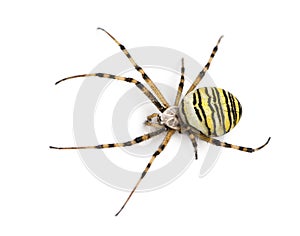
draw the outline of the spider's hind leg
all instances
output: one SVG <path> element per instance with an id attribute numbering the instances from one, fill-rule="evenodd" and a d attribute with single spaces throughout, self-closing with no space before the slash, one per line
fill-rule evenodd
<path id="1" fill-rule="evenodd" d="M 158 135 L 165 131 L 165 128 L 163 128 L 159 127 L 161 128 L 157 130 L 141 136 L 137 137 L 134 139 L 133 140 L 121 143 L 102 144 L 93 146 L 89 146 L 71 147 L 59 147 L 51 146 L 48 148 L 55 149 L 65 150 L 76 149 L 98 149 L 109 148 L 120 147 L 131 146 L 138 143 L 148 140 L 153 137 Z"/>
<path id="2" fill-rule="evenodd" d="M 197 143 L 195 136 L 192 131 L 188 130 L 187 132 L 194 148 L 195 158 L 196 161 L 198 159 L 197 146 L 198 148 Z"/>
<path id="3" fill-rule="evenodd" d="M 126 200 L 120 209 L 116 214 L 115 216 L 119 215 L 119 214 L 124 208 L 131 197 L 132 195 L 135 191 L 139 185 L 142 180 L 145 176 L 150 168 L 153 162 L 160 153 L 164 150 L 172 136 L 175 132 L 175 130 L 169 130 L 166 135 L 164 139 L 158 148 L 152 156 L 152 157 L 145 168 L 136 184 Z"/>
<path id="4" fill-rule="evenodd" d="M 265 144 L 257 148 L 244 147 L 242 146 L 235 145 L 220 141 L 217 139 L 210 137 L 208 137 L 200 133 L 198 133 L 194 135 L 196 135 L 201 139 L 204 141 L 208 142 L 217 146 L 218 146 L 235 149 L 240 151 L 247 152 L 251 153 L 259 150 L 265 147 L 269 142 L 271 138 L 272 137 L 269 137 Z"/>

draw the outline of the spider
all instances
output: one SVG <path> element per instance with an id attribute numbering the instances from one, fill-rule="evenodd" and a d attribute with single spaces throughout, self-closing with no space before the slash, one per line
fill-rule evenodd
<path id="1" fill-rule="evenodd" d="M 163 95 L 143 69 L 142 67 L 137 64 L 125 47 L 114 37 L 109 32 L 102 28 L 98 28 L 106 33 L 119 47 L 137 71 L 141 74 L 143 79 L 150 87 L 152 91 L 148 89 L 140 82 L 132 78 L 104 73 L 83 74 L 69 77 L 59 80 L 55 84 L 68 80 L 81 77 L 93 77 L 113 79 L 123 81 L 134 84 L 156 107 L 160 112 L 148 115 L 144 125 L 155 127 L 155 131 L 147 133 L 132 140 L 121 143 L 101 144 L 93 146 L 67 147 L 59 147 L 49 146 L 53 149 L 98 149 L 120 147 L 131 146 L 148 140 L 166 131 L 164 139 L 154 153 L 128 197 L 120 209 L 115 215 L 116 217 L 122 211 L 148 171 L 156 158 L 165 148 L 175 132 L 187 134 L 193 146 L 196 160 L 198 156 L 197 151 L 197 138 L 215 145 L 251 153 L 259 150 L 266 146 L 270 140 L 270 136 L 265 144 L 257 148 L 244 147 L 222 142 L 215 138 L 223 135 L 233 129 L 240 120 L 242 113 L 242 108 L 240 103 L 236 97 L 229 92 L 223 89 L 214 87 L 204 87 L 195 89 L 205 75 L 209 68 L 223 36 L 221 36 L 214 47 L 207 63 L 197 76 L 183 98 L 181 99 L 185 79 L 184 76 L 185 67 L 183 57 L 181 60 L 181 75 L 174 104 L 170 105 L 166 100 Z"/>

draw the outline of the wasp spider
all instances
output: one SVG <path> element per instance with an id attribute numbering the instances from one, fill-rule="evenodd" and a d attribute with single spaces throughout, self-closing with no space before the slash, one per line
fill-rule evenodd
<path id="1" fill-rule="evenodd" d="M 184 85 L 184 61 L 182 58 L 181 76 L 174 104 L 170 105 L 166 100 L 163 95 L 143 69 L 138 65 L 124 46 L 108 32 L 102 28 L 98 28 L 106 33 L 119 46 L 122 51 L 152 90 L 147 89 L 142 83 L 132 78 L 103 73 L 85 74 L 68 77 L 56 82 L 56 84 L 68 80 L 80 77 L 89 77 L 94 76 L 100 78 L 105 78 L 123 81 L 133 84 L 145 94 L 156 107 L 160 113 L 154 113 L 148 116 L 144 124 L 158 128 L 153 132 L 147 133 L 132 140 L 122 143 L 101 144 L 93 146 L 71 147 L 58 147 L 50 146 L 50 148 L 57 149 L 98 149 L 118 147 L 130 146 L 147 140 L 164 132 L 166 132 L 165 136 L 162 142 L 154 153 L 128 197 L 120 209 L 116 214 L 116 216 L 121 212 L 147 173 L 156 157 L 164 150 L 172 136 L 176 131 L 187 134 L 193 146 L 196 160 L 197 158 L 197 146 L 196 137 L 214 145 L 235 149 L 246 152 L 254 152 L 261 149 L 267 145 L 270 139 L 263 145 L 257 148 L 252 148 L 239 146 L 220 141 L 213 137 L 218 137 L 232 130 L 240 120 L 242 113 L 242 108 L 240 103 L 236 97 L 229 92 L 223 89 L 214 87 L 204 87 L 195 89 L 207 72 L 214 57 L 218 49 L 218 46 L 223 36 L 221 36 L 213 50 L 207 63 L 198 75 L 181 100 L 181 97 Z"/>

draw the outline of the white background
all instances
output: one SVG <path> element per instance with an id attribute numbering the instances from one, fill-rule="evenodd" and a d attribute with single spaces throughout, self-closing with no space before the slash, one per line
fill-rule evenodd
<path id="1" fill-rule="evenodd" d="M 298 94 L 300 41 L 299 26 L 299 6 L 297 1 L 197 1 L 147 1 L 109 1 L 48 1 L 19 1 L 1 2 L 0 11 L 1 108 L 0 211 L 0 235 L 175 235 L 286 235 L 299 235 L 300 199 L 299 189 L 300 169 L 298 136 L 299 132 Z M 155 45 L 168 47 L 183 51 L 204 64 L 219 36 L 225 35 L 209 73 L 219 86 L 229 90 L 239 98 L 244 108 L 243 118 L 238 126 L 226 140 L 232 143 L 255 147 L 263 143 L 269 135 L 272 139 L 268 147 L 254 154 L 243 153 L 233 150 L 224 149 L 216 166 L 205 178 L 198 178 L 202 158 L 193 164 L 180 179 L 164 188 L 156 191 L 134 195 L 122 214 L 117 218 L 113 216 L 127 196 L 126 192 L 118 191 L 103 184 L 93 177 L 83 165 L 76 152 L 60 152 L 48 149 L 49 145 L 62 144 L 73 144 L 72 118 L 74 102 L 81 80 L 55 87 L 54 82 L 66 76 L 89 72 L 93 67 L 107 57 L 119 51 L 116 45 L 101 32 L 96 30 L 97 26 L 105 27 L 127 46 L 132 47 Z"/>

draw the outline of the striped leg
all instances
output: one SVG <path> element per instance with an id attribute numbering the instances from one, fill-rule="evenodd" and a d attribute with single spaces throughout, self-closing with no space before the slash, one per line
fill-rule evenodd
<path id="1" fill-rule="evenodd" d="M 55 83 L 55 85 L 56 85 L 61 82 L 71 79 L 82 77 L 96 76 L 96 77 L 113 79 L 127 82 L 132 83 L 133 83 L 145 94 L 158 109 L 162 112 L 167 108 L 163 107 L 153 94 L 140 82 L 132 78 L 118 76 L 104 73 L 95 73 L 93 74 L 85 74 L 68 77 L 60 80 Z"/>
<path id="2" fill-rule="evenodd" d="M 188 130 L 187 132 L 194 148 L 195 157 L 196 161 L 198 158 L 197 147 L 197 143 L 195 137 L 195 136 L 191 130 Z"/>
<path id="3" fill-rule="evenodd" d="M 184 58 L 182 58 L 181 63 L 182 61 L 181 73 L 180 84 L 179 82 L 177 93 L 175 102 L 174 106 L 178 106 L 178 104 L 179 104 L 182 93 L 182 92 L 184 85 L 184 79 L 185 81 L 184 74 L 185 70 L 184 63 Z"/>
<path id="4" fill-rule="evenodd" d="M 158 98 L 166 108 L 170 106 L 162 94 L 157 87 L 145 72 L 135 61 L 132 57 L 127 50 L 124 45 L 120 44 L 111 34 L 104 29 L 102 28 L 97 28 L 105 32 L 108 36 L 116 42 L 122 51 L 124 53 L 131 63 L 135 68 L 142 76 L 145 81 L 146 81 L 153 91 Z"/>
<path id="5" fill-rule="evenodd" d="M 150 121 L 147 120 L 143 123 L 147 126 L 152 126 L 150 127 L 160 128 L 164 127 L 164 126 L 157 123 L 153 123 Z"/>
<path id="6" fill-rule="evenodd" d="M 257 148 L 252 148 L 239 146 L 231 144 L 224 142 L 222 142 L 214 138 L 208 137 L 200 133 L 195 134 L 201 139 L 205 141 L 215 145 L 218 146 L 235 149 L 238 150 L 251 153 L 259 150 L 266 146 L 269 142 L 271 138 L 272 137 L 269 137 L 266 143 L 261 146 Z"/>
<path id="7" fill-rule="evenodd" d="M 166 135 L 163 141 L 160 145 L 156 152 L 152 155 L 152 157 L 146 167 L 142 173 L 140 178 L 133 189 L 125 202 L 118 212 L 117 212 L 115 216 L 116 216 L 122 211 L 129 200 L 139 185 L 140 183 L 147 173 L 152 164 L 155 159 L 164 149 L 167 145 L 173 134 L 174 134 L 175 130 L 169 130 Z"/>
<path id="8" fill-rule="evenodd" d="M 134 139 L 133 140 L 122 143 L 103 144 L 98 145 L 94 146 L 90 146 L 72 147 L 58 147 L 50 146 L 49 148 L 62 150 L 62 149 L 66 150 L 75 149 L 98 149 L 109 148 L 120 147 L 131 146 L 135 144 L 140 143 L 144 141 L 148 140 L 153 137 L 156 136 L 165 131 L 165 128 L 161 128 L 161 129 L 155 131 L 141 136 L 137 137 Z"/>
<path id="9" fill-rule="evenodd" d="M 159 116 L 159 114 L 157 113 L 152 113 L 151 115 L 147 116 L 147 120 L 150 121 L 154 118 Z"/>
<path id="10" fill-rule="evenodd" d="M 215 47 L 214 47 L 209 59 L 207 63 L 200 73 L 198 75 L 193 83 L 190 87 L 186 94 L 187 94 L 194 90 L 196 87 L 200 82 L 205 75 L 205 74 L 209 68 L 212 61 L 218 49 L 218 46 L 221 41 L 221 39 L 224 37 L 222 36 L 221 36 L 218 41 Z"/>
<path id="11" fill-rule="evenodd" d="M 153 118 L 157 118 L 159 115 L 158 113 L 154 113 L 152 114 L 148 116 L 147 115 L 147 120 L 143 123 L 147 126 L 150 126 L 158 128 L 160 128 L 164 127 L 164 126 L 158 123 L 153 123 L 152 120 Z"/>

